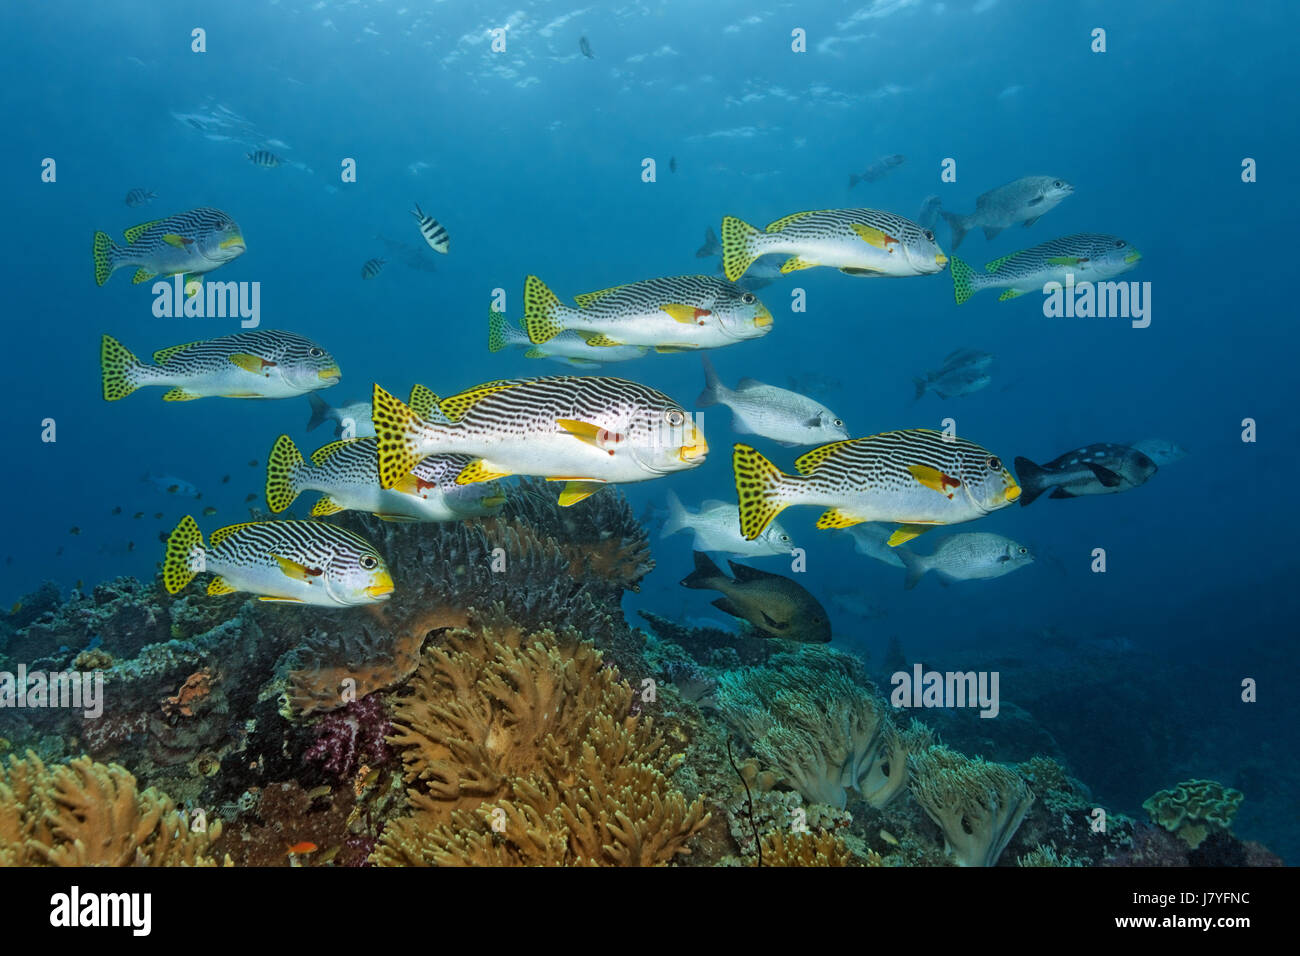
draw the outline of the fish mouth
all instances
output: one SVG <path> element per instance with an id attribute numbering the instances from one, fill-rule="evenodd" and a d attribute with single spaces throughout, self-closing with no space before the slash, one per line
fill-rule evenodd
<path id="1" fill-rule="evenodd" d="M 762 329 L 771 327 L 773 323 L 773 318 L 769 310 L 765 306 L 756 313 L 753 322 L 755 327 Z"/>
<path id="2" fill-rule="evenodd" d="M 1012 479 L 1004 493 L 1006 503 L 1011 503 L 1019 499 L 1022 493 L 1021 486 Z"/>
<path id="3" fill-rule="evenodd" d="M 1136 250 L 1135 249 L 1124 257 L 1125 264 L 1134 264 L 1142 258 L 1142 254 Z"/>
<path id="4" fill-rule="evenodd" d="M 678 457 L 685 464 L 698 464 L 706 458 L 708 451 L 708 444 L 703 434 L 698 427 L 694 427 L 688 441 L 679 448 Z"/>
<path id="5" fill-rule="evenodd" d="M 390 575 L 385 574 L 381 577 L 377 578 L 375 584 L 368 586 L 363 589 L 368 598 L 378 600 L 386 599 L 394 592 L 395 588 Z"/>
<path id="6" fill-rule="evenodd" d="M 240 253 L 246 252 L 246 245 L 242 236 L 234 236 L 219 243 L 219 248 Z"/>
<path id="7" fill-rule="evenodd" d="M 935 263 L 941 268 L 947 265 L 949 260 L 947 256 L 941 252 L 936 254 L 934 258 Z"/>
<path id="8" fill-rule="evenodd" d="M 329 368 L 318 371 L 318 377 L 323 381 L 330 381 L 330 384 L 337 384 L 341 379 L 341 372 L 338 366 L 334 366 Z"/>

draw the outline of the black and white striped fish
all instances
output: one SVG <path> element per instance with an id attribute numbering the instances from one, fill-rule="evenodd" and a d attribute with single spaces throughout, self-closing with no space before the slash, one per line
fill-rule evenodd
<path id="1" fill-rule="evenodd" d="M 155 192 L 138 187 L 129 190 L 125 197 L 125 204 L 133 208 L 147 204 L 157 197 Z"/>
<path id="2" fill-rule="evenodd" d="M 381 258 L 372 258 L 364 263 L 361 272 L 361 277 L 365 280 L 372 279 L 379 275 L 387 261 Z"/>
<path id="3" fill-rule="evenodd" d="M 828 505 L 816 524 L 818 528 L 842 528 L 869 521 L 896 522 L 902 526 L 889 539 L 890 547 L 906 542 L 934 526 L 970 521 L 1009 505 L 1019 497 L 1022 490 L 998 457 L 974 442 L 928 429 L 903 429 L 817 447 L 795 461 L 796 475 L 786 475 L 752 447 L 735 444 L 733 458 L 742 532 L 749 541 L 755 539 L 775 516 L 791 505 Z"/>
<path id="4" fill-rule="evenodd" d="M 322 347 L 300 335 L 282 330 L 259 329 L 165 348 L 153 353 L 154 365 L 144 363 L 111 336 L 102 336 L 101 355 L 103 394 L 106 401 L 120 400 L 139 388 L 149 386 L 171 386 L 163 401 L 187 401 L 204 397 L 253 398 L 275 398 L 292 397 L 337 384 L 341 377 L 337 361 Z"/>
<path id="5" fill-rule="evenodd" d="M 104 231 L 94 233 L 92 252 L 96 282 L 101 287 L 115 270 L 129 266 L 139 267 L 132 281 L 139 284 L 157 276 L 169 276 L 177 274 L 200 275 L 211 271 L 241 255 L 245 250 L 245 242 L 238 224 L 225 212 L 209 207 L 199 207 L 170 217 L 140 224 L 123 231 L 128 245 L 119 247 Z"/>
<path id="6" fill-rule="evenodd" d="M 395 587 L 383 557 L 367 541 L 348 531 L 322 522 L 296 520 L 251 522 L 224 527 L 213 533 L 207 547 L 193 516 L 185 516 L 168 538 L 163 568 L 164 585 L 173 595 L 189 584 L 198 573 L 215 572 L 206 592 L 210 595 L 251 592 L 262 600 L 339 607 L 378 603 L 389 599 Z"/>
<path id="7" fill-rule="evenodd" d="M 246 157 L 253 165 L 266 168 L 274 168 L 282 165 L 282 159 L 274 153 L 266 150 L 259 149 L 246 154 Z"/>
<path id="8" fill-rule="evenodd" d="M 417 218 L 420 231 L 426 242 L 434 251 L 443 254 L 447 254 L 449 250 L 449 235 L 446 229 L 432 217 L 424 214 L 417 203 L 411 214 Z"/>
<path id="9" fill-rule="evenodd" d="M 317 450 L 307 462 L 288 435 L 280 435 L 273 447 L 267 461 L 266 499 L 272 513 L 282 513 L 303 491 L 312 490 L 323 492 L 310 514 L 319 517 L 347 510 L 367 511 L 389 521 L 449 521 L 499 513 L 506 500 L 495 484 L 469 486 L 456 484 L 456 478 L 472 461 L 465 455 L 436 455 L 421 460 L 392 490 L 380 487 L 376 437 L 333 442 Z"/>
<path id="10" fill-rule="evenodd" d="M 609 377 L 556 376 L 487 382 L 442 400 L 437 407 L 446 421 L 428 421 L 377 385 L 373 388 L 372 415 L 378 439 L 381 486 L 394 488 L 421 459 L 433 454 L 467 454 L 474 459 L 456 479 L 461 485 L 513 475 L 534 475 L 568 482 L 559 502 L 563 507 L 584 499 L 606 482 L 638 482 L 702 464 L 708 451 L 703 433 L 679 404 L 657 390 L 627 380 Z"/>

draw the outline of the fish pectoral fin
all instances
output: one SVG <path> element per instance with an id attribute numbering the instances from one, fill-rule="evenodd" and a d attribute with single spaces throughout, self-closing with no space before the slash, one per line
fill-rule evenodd
<path id="1" fill-rule="evenodd" d="M 263 602 L 274 603 L 306 603 L 301 600 L 302 599 L 287 597 L 258 596 L 258 600 Z"/>
<path id="2" fill-rule="evenodd" d="M 907 543 L 929 530 L 929 526 L 914 524 L 902 524 L 893 532 L 887 541 L 888 546 L 892 548 Z"/>
<path id="3" fill-rule="evenodd" d="M 511 472 L 500 470 L 497 466 L 492 466 L 483 459 L 475 459 L 466 465 L 456 477 L 456 484 L 463 485 L 490 481 L 510 476 Z"/>
<path id="4" fill-rule="evenodd" d="M 876 276 L 882 274 L 879 270 L 875 270 L 861 267 L 842 267 L 838 270 L 844 274 L 852 276 L 869 277 Z"/>
<path id="5" fill-rule="evenodd" d="M 962 483 L 960 479 L 948 475 L 930 466 L 920 465 L 909 465 L 908 470 L 920 484 L 943 495 L 951 500 L 956 489 L 960 487 Z"/>
<path id="6" fill-rule="evenodd" d="M 1120 486 L 1123 482 L 1123 477 L 1111 470 L 1100 465 L 1090 464 L 1089 468 L 1101 483 L 1104 486 L 1110 488 Z"/>
<path id="7" fill-rule="evenodd" d="M 314 577 L 320 577 L 323 573 L 323 569 L 309 567 L 301 563 L 279 555 L 272 554 L 271 556 L 277 563 L 285 576 L 295 580 L 306 581 Z"/>
<path id="8" fill-rule="evenodd" d="M 711 602 L 714 607 L 727 614 L 741 619 L 745 619 L 745 615 L 734 603 L 729 597 L 720 597 Z"/>
<path id="9" fill-rule="evenodd" d="M 161 237 L 167 244 L 179 249 L 188 249 L 194 241 L 174 233 L 168 233 Z"/>
<path id="10" fill-rule="evenodd" d="M 711 311 L 677 303 L 667 303 L 660 306 L 661 311 L 665 312 L 677 322 L 684 324 L 695 324 L 698 319 L 711 315 Z"/>
<path id="11" fill-rule="evenodd" d="M 558 503 L 560 507 L 569 507 L 585 499 L 601 489 L 605 483 L 592 481 L 569 480 L 559 496 Z"/>
<path id="12" fill-rule="evenodd" d="M 623 344 L 602 333 L 598 333 L 580 330 L 574 330 L 585 342 L 588 346 L 597 347 L 615 347 Z"/>
<path id="13" fill-rule="evenodd" d="M 767 626 L 776 630 L 786 630 L 789 626 L 789 622 L 779 622 L 772 618 L 764 611 L 759 611 L 764 622 Z"/>
<path id="14" fill-rule="evenodd" d="M 858 237 L 871 246 L 890 252 L 889 245 L 899 243 L 898 239 L 889 235 L 878 229 L 864 224 L 854 223 L 850 227 Z"/>
<path id="15" fill-rule="evenodd" d="M 201 397 L 201 396 L 187 392 L 181 388 L 177 387 L 169 390 L 162 397 L 164 401 L 172 402 L 173 401 L 188 401 L 195 400 Z"/>
<path id="16" fill-rule="evenodd" d="M 1021 291 L 1013 289 L 1007 289 L 999 297 L 998 301 L 1006 301 L 1020 296 L 1026 294 Z"/>
<path id="17" fill-rule="evenodd" d="M 311 510 L 310 514 L 317 517 L 331 515 L 346 510 L 329 496 L 324 494 L 316 503 Z"/>
<path id="18" fill-rule="evenodd" d="M 267 361 L 255 355 L 244 353 L 234 353 L 227 358 L 230 362 L 240 368 L 251 373 L 261 375 L 265 367 L 274 367 L 276 363 Z"/>
<path id="19" fill-rule="evenodd" d="M 817 529 L 831 529 L 844 528 L 863 523 L 864 519 L 852 515 L 838 508 L 831 508 L 824 512 L 818 519 L 816 525 Z"/>
<path id="20" fill-rule="evenodd" d="M 133 284 L 139 284 L 147 281 L 158 274 L 141 267 L 134 275 L 132 280 Z"/>
<path id="21" fill-rule="evenodd" d="M 212 579 L 208 586 L 207 591 L 207 595 L 221 595 L 235 593 L 236 589 L 227 582 L 222 577 L 218 576 Z"/>
<path id="22" fill-rule="evenodd" d="M 820 264 L 795 256 L 787 259 L 781 266 L 779 271 L 783 274 L 787 274 L 794 271 L 798 271 L 815 267 Z"/>
<path id="23" fill-rule="evenodd" d="M 1046 260 L 1048 264 L 1059 266 L 1074 266 L 1087 261 L 1086 258 L 1074 256 L 1058 256 L 1051 257 Z"/>
<path id="24" fill-rule="evenodd" d="M 589 422 L 567 419 L 557 419 L 556 423 L 566 432 L 585 443 L 602 450 L 606 450 L 608 446 L 622 441 L 624 436 L 609 431 Z"/>
<path id="25" fill-rule="evenodd" d="M 1035 216 L 1025 220 L 1022 225 L 1027 228 L 1035 224 L 1041 216 Z"/>

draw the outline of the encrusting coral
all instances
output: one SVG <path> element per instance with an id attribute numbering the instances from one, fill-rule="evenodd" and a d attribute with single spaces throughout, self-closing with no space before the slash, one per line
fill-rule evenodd
<path id="1" fill-rule="evenodd" d="M 1148 798 L 1143 805 L 1153 822 L 1181 838 L 1190 848 L 1195 849 L 1213 832 L 1229 829 L 1244 795 L 1239 791 L 1210 780 L 1192 780 L 1181 782 L 1171 790 L 1162 790 Z"/>
<path id="2" fill-rule="evenodd" d="M 217 864 L 207 853 L 221 832 L 221 821 L 213 819 L 205 831 L 192 830 L 183 810 L 178 810 L 167 795 L 151 788 L 139 792 L 134 776 L 116 764 L 99 764 L 84 756 L 48 769 L 30 749 L 25 760 L 11 755 L 7 770 L 0 764 L 0 866 L 46 865 L 51 866 L 209 866 Z"/>
<path id="3" fill-rule="evenodd" d="M 918 803 L 943 832 L 947 851 L 963 866 L 994 866 L 1015 833 L 1034 800 L 1034 795 L 1019 775 L 1003 766 L 976 758 L 969 758 L 942 745 L 935 745 L 910 756 L 911 791 Z"/>
<path id="4" fill-rule="evenodd" d="M 685 842 L 709 821 L 701 799 L 689 803 L 668 781 L 680 758 L 662 756 L 663 742 L 647 718 L 631 715 L 633 692 L 604 661 L 600 652 L 571 632 L 525 632 L 499 608 L 471 615 L 470 628 L 447 631 L 426 647 L 408 692 L 394 702 L 392 744 L 401 749 L 411 813 L 388 823 L 373 859 L 383 865 L 648 865 L 665 863 L 688 851 Z"/>

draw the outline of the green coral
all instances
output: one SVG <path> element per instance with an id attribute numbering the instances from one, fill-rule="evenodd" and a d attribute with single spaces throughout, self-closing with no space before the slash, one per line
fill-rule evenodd
<path id="1" fill-rule="evenodd" d="M 1087 863 L 1075 859 L 1066 854 L 1058 854 L 1054 845 L 1039 844 L 1027 854 L 1020 856 L 1017 861 L 1020 867 L 1085 867 Z"/>
<path id="2" fill-rule="evenodd" d="M 993 866 L 1016 832 L 1035 797 L 1021 777 L 1009 768 L 977 758 L 969 758 L 941 744 L 909 756 L 913 795 L 922 808 L 943 831 L 947 851 L 961 866 Z"/>
<path id="3" fill-rule="evenodd" d="M 1218 830 L 1228 830 L 1244 797 L 1241 792 L 1211 780 L 1191 780 L 1180 783 L 1171 790 L 1162 790 L 1148 798 L 1142 805 L 1153 821 L 1167 830 L 1176 834 L 1194 849 L 1211 833 Z"/>

